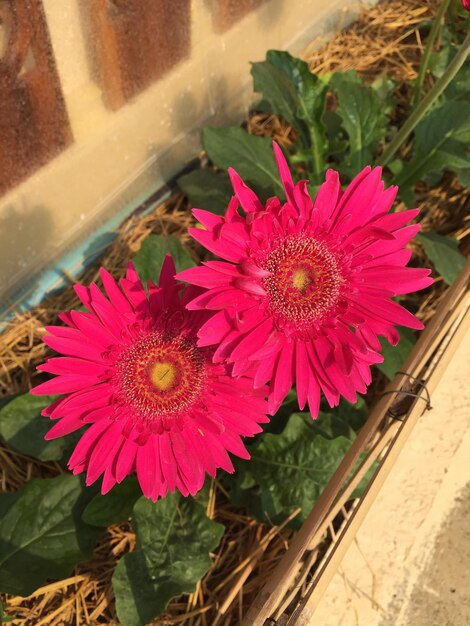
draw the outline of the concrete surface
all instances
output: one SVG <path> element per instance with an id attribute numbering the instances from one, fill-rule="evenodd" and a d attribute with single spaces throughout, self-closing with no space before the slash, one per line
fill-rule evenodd
<path id="1" fill-rule="evenodd" d="M 314 614 L 311 626 L 470 626 L 470 333 L 467 333 L 432 397 L 433 411 L 425 413 L 415 427 L 398 460 L 362 525 L 355 542 L 351 545 Z"/>

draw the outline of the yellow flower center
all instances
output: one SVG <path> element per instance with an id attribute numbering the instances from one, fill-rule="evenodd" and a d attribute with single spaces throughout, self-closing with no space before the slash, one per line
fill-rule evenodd
<path id="1" fill-rule="evenodd" d="M 292 283 L 294 287 L 301 291 L 304 291 L 311 284 L 312 280 L 311 274 L 307 269 L 303 268 L 298 268 L 293 271 L 292 278 Z"/>
<path id="2" fill-rule="evenodd" d="M 166 361 L 165 362 L 157 361 L 152 367 L 150 371 L 150 378 L 152 383 L 159 391 L 164 392 L 169 390 L 173 387 L 177 380 L 177 369 L 173 363 Z"/>

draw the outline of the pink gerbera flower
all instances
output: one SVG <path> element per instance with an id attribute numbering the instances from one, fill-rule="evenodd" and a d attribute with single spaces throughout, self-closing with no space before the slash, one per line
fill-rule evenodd
<path id="1" fill-rule="evenodd" d="M 227 261 L 206 261 L 203 266 L 183 271 L 177 277 L 208 290 L 188 304 L 189 309 L 219 311 L 199 329 L 199 346 L 216 345 L 215 360 L 232 362 L 235 377 L 255 368 L 255 386 L 260 387 L 269 381 L 269 409 L 275 413 L 295 381 L 300 408 L 308 402 L 312 417 L 318 416 L 321 390 L 331 406 L 336 406 L 341 396 L 354 403 L 357 392 L 364 393 L 371 380 L 370 365 L 382 361 L 378 336 L 386 337 L 393 345 L 400 339 L 395 324 L 421 330 L 421 322 L 390 298 L 427 287 L 432 282 L 427 269 L 405 268 L 412 252 L 403 248 L 419 230 L 419 225 L 403 226 L 417 215 L 418 210 L 389 213 L 397 192 L 396 186 L 384 190 L 380 168 L 365 168 L 342 193 L 338 172 L 329 169 L 314 201 L 309 197 L 306 180 L 294 185 L 289 169 L 279 147 L 274 143 L 274 150 L 287 201 L 284 205 L 276 198 L 269 199 L 265 207 L 232 168 L 229 173 L 235 193 L 223 218 L 202 210 L 194 210 L 194 215 L 206 227 L 190 229 L 192 236 L 209 250 Z M 238 214 L 239 203 L 247 215 Z"/>
<path id="2" fill-rule="evenodd" d="M 67 394 L 42 412 L 58 421 L 47 434 L 46 439 L 56 438 L 90 425 L 79 441 L 69 461 L 69 468 L 76 474 L 87 471 L 87 485 L 91 484 L 103 474 L 102 493 L 106 492 L 135 470 L 143 493 L 154 501 L 177 489 L 184 495 L 196 493 L 203 485 L 205 472 L 214 477 L 217 467 L 233 473 L 233 466 L 227 451 L 243 458 L 250 458 L 239 436 L 251 436 L 261 431 L 260 423 L 266 422 L 266 389 L 253 390 L 253 380 L 248 376 L 233 379 L 227 365 L 212 363 L 213 349 L 196 347 L 197 331 L 211 314 L 187 311 L 184 305 L 201 291 L 186 287 L 180 299 L 181 284 L 176 284 L 174 263 L 168 254 L 162 269 L 159 286 L 149 283 L 147 296 L 133 266 L 129 263 L 126 276 L 119 284 L 102 268 L 101 276 L 108 299 L 96 285 L 76 287 L 76 293 L 90 313 L 71 311 L 59 316 L 66 326 L 50 326 L 44 343 L 66 356 L 49 359 L 37 369 L 58 375 L 33 389 L 32 394 Z"/>

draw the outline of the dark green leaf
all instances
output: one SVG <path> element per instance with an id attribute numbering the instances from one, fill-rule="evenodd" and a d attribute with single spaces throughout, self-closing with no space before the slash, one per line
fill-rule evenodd
<path id="1" fill-rule="evenodd" d="M 363 398 L 359 396 L 356 403 L 349 402 L 344 399 L 341 399 L 339 405 L 332 409 L 328 407 L 324 412 L 331 413 L 339 417 L 343 421 L 345 422 L 356 432 L 362 427 L 367 420 L 368 416 L 368 408 Z"/>
<path id="2" fill-rule="evenodd" d="M 465 264 L 465 258 L 459 251 L 457 242 L 453 237 L 440 235 L 432 231 L 425 233 L 420 233 L 417 237 L 418 241 L 423 245 L 425 252 L 437 271 L 448 285 L 452 284 Z"/>
<path id="3" fill-rule="evenodd" d="M 351 427 L 340 415 L 333 412 L 324 412 L 320 411 L 317 418 L 310 423 L 313 430 L 324 438 L 329 440 L 333 440 L 341 436 L 353 441 L 355 434 Z M 308 413 L 305 417 L 309 417 Z"/>
<path id="4" fill-rule="evenodd" d="M 262 94 L 263 98 L 258 108 L 264 111 L 276 114 L 283 117 L 286 121 L 300 130 L 298 123 L 299 121 L 297 115 L 299 104 L 298 94 L 295 85 L 283 71 L 279 69 L 268 60 L 261 62 L 252 63 L 251 73 L 253 78 L 253 83 L 254 91 Z"/>
<path id="5" fill-rule="evenodd" d="M 470 188 L 470 168 L 466 169 L 460 170 L 455 171 L 459 182 L 462 186 L 465 189 L 469 190 Z"/>
<path id="6" fill-rule="evenodd" d="M 269 50 L 267 54 L 266 61 L 252 64 L 252 72 L 255 91 L 262 93 L 263 97 L 260 108 L 281 116 L 299 131 L 302 157 L 312 171 L 315 181 L 322 175 L 326 165 L 326 156 L 328 145 L 325 126 L 322 117 L 325 111 L 326 83 L 310 72 L 308 64 L 284 51 Z"/>
<path id="7" fill-rule="evenodd" d="M 187 195 L 193 207 L 204 209 L 219 215 L 224 214 L 233 192 L 231 184 L 227 175 L 209 168 L 201 168 L 180 177 L 177 181 L 178 185 Z"/>
<path id="8" fill-rule="evenodd" d="M 62 578 L 68 576 L 77 563 L 90 557 L 95 542 L 100 531 L 85 524 L 81 519 L 82 511 L 93 491 L 84 488 L 79 478 L 71 475 L 62 475 L 52 479 L 33 479 L 23 489 L 16 493 L 14 501 L 7 494 L 0 496 L 0 591 L 23 596 L 28 595 L 49 578 Z"/>
<path id="9" fill-rule="evenodd" d="M 132 260 L 144 286 L 148 280 L 158 284 L 162 264 L 166 254 L 171 254 L 178 272 L 188 268 L 193 267 L 195 263 L 190 256 L 177 237 L 172 236 L 151 235 L 143 241 L 139 250 Z"/>
<path id="10" fill-rule="evenodd" d="M 401 189 L 411 185 L 425 177 L 429 172 L 440 172 L 444 170 L 457 171 L 470 168 L 470 159 L 467 151 L 470 138 L 470 102 L 447 101 L 429 113 L 423 121 L 418 124 L 415 131 L 413 156 L 395 182 Z"/>
<path id="11" fill-rule="evenodd" d="M 116 609 L 120 622 L 125 626 L 144 626 L 163 611 L 168 603 L 173 597 L 194 591 L 196 583 L 210 567 L 212 563 L 209 552 L 215 549 L 220 541 L 224 528 L 206 517 L 204 509 L 192 499 L 170 495 L 154 504 L 145 498 L 139 499 L 134 507 L 133 524 L 138 540 L 138 547 L 135 551 L 124 556 L 119 563 L 113 576 L 113 586 L 116 598 Z"/>
<path id="12" fill-rule="evenodd" d="M 388 119 L 385 113 L 386 108 L 379 92 L 372 87 L 367 85 L 353 72 L 335 73 L 330 81 L 330 85 L 337 94 L 339 101 L 337 113 L 342 119 L 342 125 L 349 138 L 349 154 L 345 163 L 341 167 L 341 171 L 351 177 L 358 173 L 362 168 L 371 163 L 380 141 L 387 133 Z"/>
<path id="13" fill-rule="evenodd" d="M 382 348 L 382 353 L 384 358 L 384 362 L 377 365 L 377 366 L 390 380 L 394 378 L 395 374 L 402 368 L 404 362 L 411 351 L 416 341 L 412 331 L 406 328 L 402 328 L 400 331 L 400 340 L 397 346 L 393 346 L 386 340 L 382 338 L 380 341 Z"/>
<path id="14" fill-rule="evenodd" d="M 46 442 L 44 437 L 52 425 L 50 419 L 40 415 L 41 411 L 60 396 L 34 396 L 28 393 L 14 398 L 0 409 L 0 436 L 13 450 L 43 461 L 59 460 L 64 456 L 64 451 L 70 448 L 69 438 L 60 438 Z"/>
<path id="15" fill-rule="evenodd" d="M 292 525 L 298 526 L 307 515 L 349 447 L 354 436 L 354 432 L 345 425 L 339 426 L 339 418 L 321 416 L 320 421 L 314 424 L 310 416 L 305 414 L 292 414 L 286 427 L 280 435 L 268 433 L 261 438 L 258 444 L 250 449 L 251 461 L 237 464 L 238 473 L 231 495 L 236 503 L 245 506 L 258 519 L 272 523 L 278 523 L 297 507 L 301 507 L 301 512 Z M 330 438 L 341 431 L 349 436 L 340 435 Z"/>
<path id="16" fill-rule="evenodd" d="M 470 101 L 470 64 L 466 63 L 461 68 L 448 87 L 445 91 L 444 94 L 447 99 L 457 101 L 461 100 L 464 101 Z"/>
<path id="17" fill-rule="evenodd" d="M 130 476 L 120 484 L 115 485 L 111 491 L 104 495 L 98 494 L 89 502 L 84 511 L 82 517 L 83 521 L 93 526 L 105 527 L 125 521 L 130 517 L 135 503 L 142 494 L 136 476 Z"/>
<path id="18" fill-rule="evenodd" d="M 254 137 L 239 127 L 213 128 L 208 127 L 203 129 L 203 146 L 210 160 L 218 167 L 225 170 L 232 166 L 239 175 L 254 186 L 256 190 L 264 199 L 272 195 L 282 194 L 282 188 L 277 171 L 271 141 L 268 137 Z"/>

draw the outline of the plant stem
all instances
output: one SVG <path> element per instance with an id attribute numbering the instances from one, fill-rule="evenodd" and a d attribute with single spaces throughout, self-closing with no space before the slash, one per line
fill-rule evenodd
<path id="1" fill-rule="evenodd" d="M 427 112 L 430 107 L 441 94 L 455 76 L 464 63 L 470 51 L 470 31 L 466 37 L 457 53 L 447 67 L 445 71 L 411 113 L 405 122 L 385 150 L 378 162 L 382 167 L 391 161 L 395 154 Z"/>
<path id="2" fill-rule="evenodd" d="M 420 65 L 419 72 L 416 81 L 413 98 L 413 105 L 419 100 L 422 90 L 428 67 L 431 54 L 441 25 L 442 19 L 449 5 L 450 0 L 443 0 L 439 8 L 439 10 L 433 22 L 426 44 Z"/>

